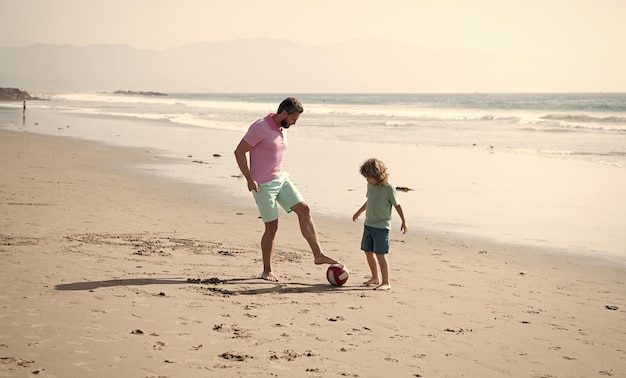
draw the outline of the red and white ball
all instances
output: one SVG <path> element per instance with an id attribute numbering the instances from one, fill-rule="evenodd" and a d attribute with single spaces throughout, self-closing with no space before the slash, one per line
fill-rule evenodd
<path id="1" fill-rule="evenodd" d="M 326 274 L 327 279 L 329 283 L 333 286 L 343 286 L 347 281 L 349 277 L 349 271 L 344 265 L 340 264 L 333 264 L 328 267 Z"/>

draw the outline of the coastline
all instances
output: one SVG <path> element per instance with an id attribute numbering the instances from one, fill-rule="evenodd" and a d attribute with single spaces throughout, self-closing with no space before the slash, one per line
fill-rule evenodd
<path id="1" fill-rule="evenodd" d="M 203 186 L 170 180 L 136 168 L 165 163 L 169 158 L 145 149 L 116 147 L 95 142 L 0 129 L 0 152 L 3 167 L 0 182 L 1 237 L 3 330 L 0 334 L 0 376 L 34 373 L 50 376 L 171 376 L 227 374 L 231 376 L 381 376 L 393 372 L 436 377 L 512 375 L 573 377 L 617 375 L 626 369 L 626 355 L 622 345 L 626 335 L 626 272 L 622 265 L 589 256 L 546 253 L 540 249 L 491 243 L 456 235 L 435 235 L 412 227 L 405 236 L 393 231 L 390 260 L 393 291 L 380 293 L 359 286 L 367 278 L 368 268 L 358 248 L 361 224 L 314 215 L 324 250 L 347 265 L 352 274 L 345 288 L 331 288 L 324 279 L 325 267 L 314 266 L 294 216 L 282 215 L 275 260 L 281 283 L 271 283 L 257 279 L 261 269 L 258 243 L 263 228 L 251 203 L 240 206 L 220 200 L 222 193 Z M 188 278 L 206 280 L 202 283 L 187 282 Z"/>
<path id="2" fill-rule="evenodd" d="M 429 234 L 457 235 L 462 238 L 481 238 L 495 243 L 527 246 L 562 253 L 603 257 L 626 265 L 626 235 L 621 231 L 626 225 L 626 202 L 619 200 L 626 189 L 626 169 L 589 162 L 522 155 L 478 148 L 452 148 L 406 144 L 374 143 L 312 138 L 305 122 L 289 132 L 290 149 L 284 166 L 317 214 L 346 220 L 364 200 L 364 184 L 357 170 L 362 161 L 373 156 L 382 159 L 390 168 L 392 184 L 414 188 L 412 192 L 400 194 L 410 224 Z M 53 103 L 30 107 L 26 114 L 0 106 L 3 128 L 102 142 L 112 146 L 133 147 L 168 159 L 157 164 L 137 165 L 137 170 L 192 184 L 204 185 L 206 190 L 215 190 L 221 193 L 220 201 L 227 201 L 234 206 L 254 206 L 242 184 L 232 177 L 241 174 L 232 158 L 232 150 L 243 134 L 246 124 L 239 122 L 240 131 L 200 127 L 170 122 L 166 119 L 146 119 L 117 115 L 104 115 L 67 112 Z"/>

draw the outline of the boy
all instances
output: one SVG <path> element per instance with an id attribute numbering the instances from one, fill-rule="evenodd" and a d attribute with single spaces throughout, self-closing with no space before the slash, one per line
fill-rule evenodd
<path id="1" fill-rule="evenodd" d="M 366 210 L 366 216 L 361 244 L 361 249 L 365 252 L 368 264 L 371 271 L 372 278 L 362 284 L 367 286 L 376 285 L 375 290 L 391 290 L 389 279 L 389 269 L 387 257 L 389 250 L 389 233 L 391 222 L 392 207 L 395 208 L 402 221 L 401 228 L 402 233 L 407 233 L 407 224 L 395 188 L 388 181 L 387 169 L 382 161 L 373 158 L 366 161 L 360 168 L 360 173 L 367 179 L 367 200 L 352 217 L 354 222 Z M 379 279 L 377 261 L 380 267 L 382 281 Z"/>

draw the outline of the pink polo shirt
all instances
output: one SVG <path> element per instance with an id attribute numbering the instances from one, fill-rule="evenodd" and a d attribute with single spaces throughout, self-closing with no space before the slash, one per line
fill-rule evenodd
<path id="1" fill-rule="evenodd" d="M 242 139 L 253 147 L 250 152 L 250 171 L 253 178 L 259 185 L 276 179 L 282 173 L 282 163 L 284 152 L 287 147 L 287 139 L 280 127 L 277 126 L 272 117 L 275 113 L 270 113 L 269 115 L 254 122 Z"/>

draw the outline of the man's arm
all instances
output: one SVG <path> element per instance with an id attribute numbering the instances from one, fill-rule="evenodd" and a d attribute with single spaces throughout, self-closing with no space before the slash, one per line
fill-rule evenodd
<path id="1" fill-rule="evenodd" d="M 251 145 L 242 139 L 234 152 L 235 157 L 239 168 L 243 175 L 247 181 L 248 191 L 258 191 L 258 184 L 253 178 L 250 171 L 246 154 L 252 149 Z"/>

